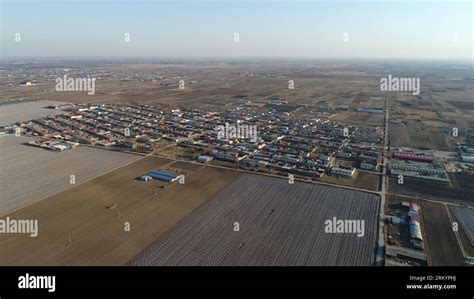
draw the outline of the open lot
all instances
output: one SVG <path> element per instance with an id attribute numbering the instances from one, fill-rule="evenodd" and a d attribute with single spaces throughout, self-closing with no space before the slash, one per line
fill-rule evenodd
<path id="1" fill-rule="evenodd" d="M 221 265 L 230 266 L 295 266 L 299 265 L 328 266 L 368 266 L 374 263 L 379 197 L 373 194 L 300 182 L 289 184 L 287 180 L 252 174 L 241 174 L 239 177 L 207 201 L 131 261 L 128 265 L 160 265 L 205 266 Z M 365 233 L 362 237 L 349 233 L 325 233 L 325 221 L 334 217 L 340 219 L 365 220 Z M 236 222 L 239 228 L 236 232 Z"/>
<path id="2" fill-rule="evenodd" d="M 464 110 L 474 110 L 474 104 L 473 102 L 465 101 L 446 101 L 450 104 L 454 106 L 459 109 Z"/>
<path id="3" fill-rule="evenodd" d="M 57 152 L 29 146 L 22 144 L 33 139 L 26 137 L 0 136 L 0 185 L 1 189 L 0 204 L 0 216 L 68 189 L 111 170 L 115 169 L 142 158 L 141 156 L 86 147 L 81 147 L 61 152 Z M 71 175 L 74 175 L 75 185 L 70 183 Z"/>
<path id="4" fill-rule="evenodd" d="M 353 124 L 362 124 L 378 126 L 383 126 L 384 118 L 384 114 L 379 114 L 362 112 L 348 111 L 343 112 L 339 112 L 330 120 L 337 122 Z"/>
<path id="5" fill-rule="evenodd" d="M 170 167 L 186 170 L 191 171 L 195 171 L 204 166 L 201 164 L 182 162 L 184 161 L 179 161 L 170 165 Z"/>
<path id="6" fill-rule="evenodd" d="M 407 129 L 406 130 L 406 125 L 402 123 L 400 124 L 393 123 L 389 125 L 390 130 L 389 133 L 390 143 L 392 146 L 399 147 L 410 147 L 411 145 L 410 140 Z"/>
<path id="7" fill-rule="evenodd" d="M 379 175 L 357 170 L 353 177 L 349 178 L 343 177 L 338 177 L 330 175 L 326 175 L 322 177 L 321 181 L 327 183 L 351 187 L 355 187 L 369 190 L 374 191 L 379 191 Z"/>
<path id="8" fill-rule="evenodd" d="M 419 125 L 415 124 L 409 124 L 406 126 L 409 136 L 410 142 L 412 147 L 417 148 L 430 148 L 430 136 L 426 134 L 426 131 L 421 129 Z"/>
<path id="9" fill-rule="evenodd" d="M 63 102 L 59 102 L 44 100 L 40 101 L 29 101 L 24 103 L 20 103 L 10 104 L 0 106 L 0 126 L 4 126 L 20 121 L 25 121 L 49 115 L 55 115 L 63 113 L 60 109 L 48 109 L 43 107 L 50 105 L 57 105 L 64 104 Z"/>
<path id="10" fill-rule="evenodd" d="M 448 216 L 446 206 L 443 204 L 425 201 L 421 201 L 421 214 L 425 233 L 426 243 L 426 250 L 430 259 L 431 265 L 436 266 L 464 266 L 463 256 L 457 240 L 454 234 L 452 224 Z"/>
<path id="11" fill-rule="evenodd" d="M 39 237 L 33 238 L 28 235 L 12 234 L 0 234 L 0 265 L 123 265 L 195 208 L 237 176 L 238 172 L 204 167 L 186 177 L 186 182 L 183 186 L 176 182 L 163 189 L 152 182 L 144 182 L 134 179 L 148 171 L 164 167 L 174 161 L 153 157 L 149 157 L 140 160 L 10 214 L 11 219 L 37 219 L 39 223 Z M 125 228 L 127 222 L 130 226 L 129 232 Z"/>
<path id="12" fill-rule="evenodd" d="M 426 180 L 416 179 L 417 178 L 404 177 L 404 184 L 398 184 L 395 177 L 390 178 L 389 181 L 390 190 L 395 193 L 402 195 L 418 198 L 424 198 L 440 200 L 448 202 L 468 203 L 473 205 L 474 201 L 474 189 L 468 187 L 474 178 L 470 175 L 457 173 L 449 173 L 449 177 L 452 183 L 452 186 L 437 183 Z"/>
<path id="13" fill-rule="evenodd" d="M 390 126 L 389 139 L 390 137 L 390 144 L 395 147 L 429 148 L 429 149 L 445 151 L 454 150 L 454 145 L 447 138 L 440 128 L 434 128 L 428 132 L 415 124 L 410 124 L 406 125 L 402 123 L 392 123 Z"/>

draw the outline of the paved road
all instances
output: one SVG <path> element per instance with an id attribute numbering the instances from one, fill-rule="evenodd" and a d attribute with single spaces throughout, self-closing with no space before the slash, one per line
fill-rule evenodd
<path id="1" fill-rule="evenodd" d="M 386 198 L 387 167 L 389 151 L 389 113 L 388 96 L 385 103 L 385 129 L 384 140 L 383 163 L 383 170 L 381 178 L 380 204 L 379 217 L 379 223 L 378 246 L 376 256 L 376 266 L 384 266 L 385 252 L 384 227 L 384 209 Z"/>

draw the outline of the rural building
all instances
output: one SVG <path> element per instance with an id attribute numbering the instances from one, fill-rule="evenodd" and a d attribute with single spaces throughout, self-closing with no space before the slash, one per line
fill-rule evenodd
<path id="1" fill-rule="evenodd" d="M 445 171 L 442 169 L 433 168 L 428 166 L 416 164 L 404 163 L 392 163 L 391 165 L 391 169 L 401 170 L 427 174 L 432 175 L 445 176 Z"/>
<path id="2" fill-rule="evenodd" d="M 205 155 L 200 155 L 199 157 L 198 155 L 197 161 L 203 163 L 207 163 L 211 161 L 212 159 L 213 161 L 213 157 Z"/>
<path id="3" fill-rule="evenodd" d="M 421 263 L 423 265 L 428 265 L 428 259 L 427 255 L 422 252 L 407 248 L 387 245 L 386 248 L 386 253 L 387 257 L 397 258 L 398 259 L 412 261 L 417 263 Z"/>
<path id="4" fill-rule="evenodd" d="M 396 175 L 402 174 L 402 175 L 416 178 L 430 180 L 446 184 L 450 183 L 449 177 L 444 169 L 435 168 L 428 164 L 403 163 L 392 163 L 390 166 L 391 174 Z"/>
<path id="5" fill-rule="evenodd" d="M 360 169 L 371 170 L 375 170 L 376 168 L 376 164 L 374 164 L 366 162 L 362 162 L 360 166 L 362 168 Z"/>
<path id="6" fill-rule="evenodd" d="M 424 162 L 431 163 L 434 159 L 434 157 L 432 156 L 421 155 L 412 153 L 402 152 L 394 152 L 393 155 L 394 157 L 399 159 L 415 161 L 420 162 Z"/>
<path id="7" fill-rule="evenodd" d="M 148 175 L 144 175 L 140 177 L 140 180 L 143 181 L 148 181 L 152 179 L 152 177 Z"/>
<path id="8" fill-rule="evenodd" d="M 387 218 L 390 222 L 391 223 L 395 225 L 397 225 L 401 224 L 405 222 L 405 219 L 402 218 L 397 216 L 393 216 L 389 215 L 388 217 L 387 215 Z"/>
<path id="9" fill-rule="evenodd" d="M 461 156 L 462 162 L 469 163 L 474 163 L 474 155 L 463 155 Z"/>
<path id="10" fill-rule="evenodd" d="M 345 176 L 352 177 L 355 172 L 356 169 L 354 168 L 348 169 L 337 167 L 333 167 L 331 170 L 331 174 Z"/>
<path id="11" fill-rule="evenodd" d="M 410 220 L 409 225 L 409 230 L 410 234 L 411 242 L 414 247 L 422 249 L 423 247 L 422 243 L 423 239 L 421 231 L 420 223 L 419 222 L 414 220 Z"/>

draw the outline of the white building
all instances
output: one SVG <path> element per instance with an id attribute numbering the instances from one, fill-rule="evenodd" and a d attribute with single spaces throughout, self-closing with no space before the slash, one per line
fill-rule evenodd
<path id="1" fill-rule="evenodd" d="M 331 170 L 331 174 L 345 176 L 352 177 L 355 172 L 356 168 L 346 169 L 338 167 L 333 167 Z"/>
<path id="2" fill-rule="evenodd" d="M 462 158 L 462 162 L 469 163 L 474 163 L 474 156 L 468 155 L 462 155 L 461 158 Z"/>

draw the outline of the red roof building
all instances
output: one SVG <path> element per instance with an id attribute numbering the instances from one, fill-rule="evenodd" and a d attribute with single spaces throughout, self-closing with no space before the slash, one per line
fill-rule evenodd
<path id="1" fill-rule="evenodd" d="M 422 162 L 426 162 L 431 163 L 434 159 L 434 157 L 433 156 L 429 156 L 416 154 L 404 152 L 394 152 L 393 155 L 394 157 L 399 159 L 415 161 Z"/>

